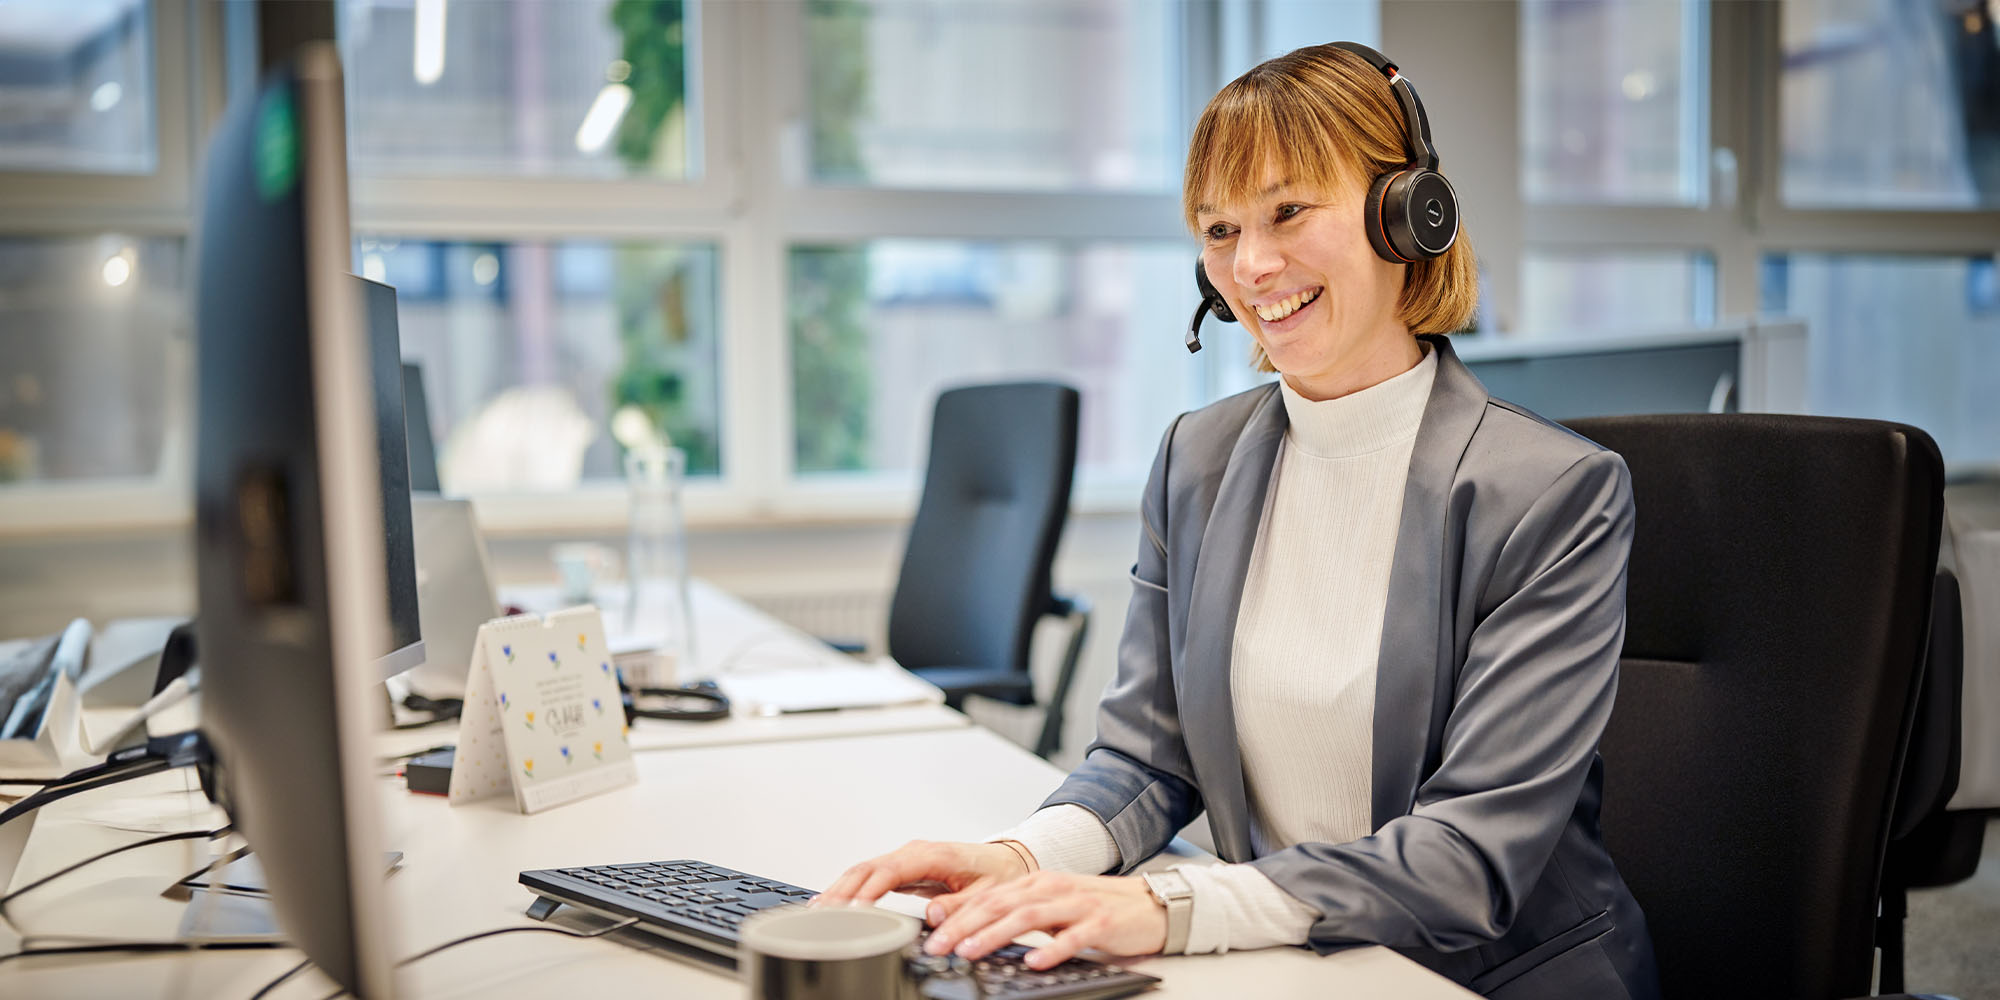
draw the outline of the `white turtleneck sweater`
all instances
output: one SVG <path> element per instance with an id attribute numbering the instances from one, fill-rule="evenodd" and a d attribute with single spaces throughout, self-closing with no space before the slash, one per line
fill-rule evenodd
<path id="1" fill-rule="evenodd" d="M 1371 789 L 1375 675 L 1404 489 L 1414 442 L 1435 376 L 1436 358 L 1430 351 L 1409 371 L 1356 393 L 1326 401 L 1309 401 L 1280 381 L 1289 426 L 1275 461 L 1239 608 L 1230 667 L 1231 693 L 1251 815 L 1252 847 L 1258 857 L 1303 842 L 1343 843 L 1372 834 Z M 1320 914 L 1246 864 L 1178 865 L 1194 891 L 1189 954 L 1303 943 Z M 1117 845 L 1100 819 L 1080 806 L 1062 804 L 1038 811 L 1017 827 L 992 839 L 1018 840 L 1047 869 L 1097 874 L 1119 866 Z"/>

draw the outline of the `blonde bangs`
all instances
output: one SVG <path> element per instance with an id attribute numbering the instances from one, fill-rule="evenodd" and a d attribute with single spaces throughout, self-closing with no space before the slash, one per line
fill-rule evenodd
<path id="1" fill-rule="evenodd" d="M 1285 136 L 1327 135 L 1324 123 L 1314 122 L 1291 103 L 1260 100 L 1254 86 L 1239 89 L 1233 84 L 1217 96 L 1203 116 L 1192 139 L 1184 183 L 1184 216 L 1190 232 L 1198 229 L 1197 217 L 1204 208 L 1249 202 L 1262 195 L 1273 173 L 1288 182 L 1331 192 L 1362 172 L 1351 150 L 1329 149 L 1315 143 L 1285 141 Z"/>
<path id="2" fill-rule="evenodd" d="M 1200 209 L 1255 198 L 1267 187 L 1272 169 L 1283 180 L 1328 191 L 1369 178 L 1404 161 L 1399 109 L 1393 106 L 1379 75 L 1358 58 L 1323 45 L 1298 51 L 1262 64 L 1224 87 L 1211 101 L 1198 121 L 1190 146 L 1183 186 L 1185 222 L 1193 232 Z"/>

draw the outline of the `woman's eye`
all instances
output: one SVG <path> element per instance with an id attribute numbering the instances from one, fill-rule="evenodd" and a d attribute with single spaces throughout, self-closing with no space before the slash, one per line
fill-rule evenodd
<path id="1" fill-rule="evenodd" d="M 1209 227 L 1206 231 L 1207 238 L 1212 241 L 1219 241 L 1227 238 L 1231 232 L 1229 228 L 1226 224 L 1217 223 Z"/>
<path id="2" fill-rule="evenodd" d="M 1304 206 L 1296 204 L 1286 204 L 1280 206 L 1277 211 L 1276 215 L 1277 221 L 1285 221 L 1299 214 L 1304 210 Z"/>

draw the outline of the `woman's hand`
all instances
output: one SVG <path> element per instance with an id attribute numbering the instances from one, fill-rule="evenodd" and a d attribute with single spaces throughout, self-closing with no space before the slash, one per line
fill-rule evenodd
<path id="1" fill-rule="evenodd" d="M 1009 944 L 1013 938 L 1034 929 L 1053 933 L 1054 942 L 1029 951 L 1025 960 L 1032 969 L 1047 969 L 1071 958 L 1086 947 L 1120 955 L 1154 954 L 1164 947 L 1167 930 L 1166 912 L 1139 877 L 1088 876 L 1043 870 L 1026 877 L 937 898 L 930 904 L 928 915 L 935 927 L 924 947 L 933 956 L 952 951 L 967 959 L 977 959 Z"/>
<path id="2" fill-rule="evenodd" d="M 913 841 L 899 849 L 851 867 L 811 904 L 815 906 L 873 903 L 886 892 L 904 887 L 939 888 L 954 894 L 981 890 L 1029 874 L 1021 855 L 1005 844 Z"/>

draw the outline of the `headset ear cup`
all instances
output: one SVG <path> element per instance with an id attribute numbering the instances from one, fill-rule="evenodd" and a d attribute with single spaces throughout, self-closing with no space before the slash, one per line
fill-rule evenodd
<path id="1" fill-rule="evenodd" d="M 1386 260 L 1397 263 L 1408 263 L 1407 259 L 1399 255 L 1390 241 L 1384 225 L 1383 211 L 1384 199 L 1392 182 L 1407 171 L 1392 171 L 1376 176 L 1364 200 L 1364 229 L 1371 245 L 1377 254 Z"/>

